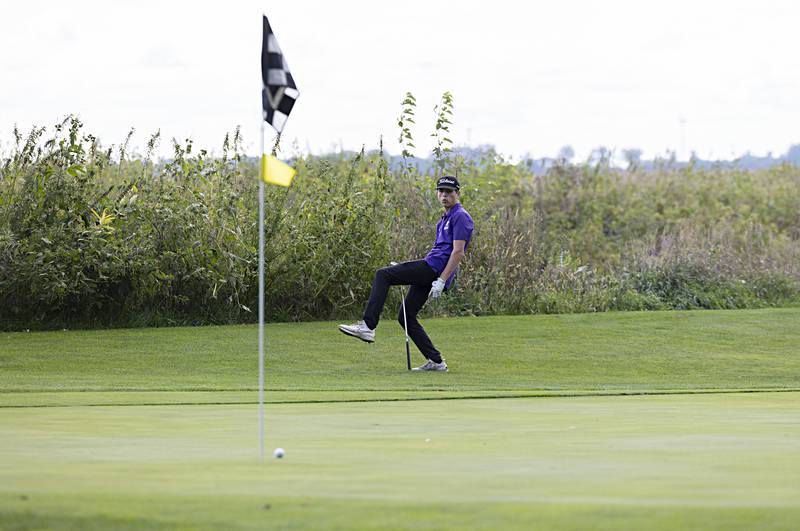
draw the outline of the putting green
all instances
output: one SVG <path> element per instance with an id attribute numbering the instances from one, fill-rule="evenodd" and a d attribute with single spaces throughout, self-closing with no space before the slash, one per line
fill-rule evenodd
<path id="1" fill-rule="evenodd" d="M 794 529 L 800 519 L 800 392 L 734 394 L 490 399 L 348 403 L 290 403 L 269 405 L 267 417 L 268 449 L 281 445 L 288 452 L 283 460 L 257 458 L 257 409 L 252 404 L 1 408 L 0 416 L 0 528 L 151 529 L 342 528 L 618 529 L 623 528 Z"/>

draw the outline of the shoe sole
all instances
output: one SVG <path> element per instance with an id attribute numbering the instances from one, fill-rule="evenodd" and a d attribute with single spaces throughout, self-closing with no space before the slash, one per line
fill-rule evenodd
<path id="1" fill-rule="evenodd" d="M 365 339 L 358 335 L 349 332 L 339 327 L 339 331 L 348 336 L 357 338 L 364 342 L 369 343 L 374 343 L 374 339 Z"/>

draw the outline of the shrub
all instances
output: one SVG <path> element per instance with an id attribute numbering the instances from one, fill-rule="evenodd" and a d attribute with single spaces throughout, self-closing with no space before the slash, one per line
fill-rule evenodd
<path id="1" fill-rule="evenodd" d="M 465 157 L 452 149 L 446 136 L 452 114 L 452 98 L 442 99 L 437 116 L 437 155 L 431 174 L 412 166 L 408 151 L 401 166 L 393 169 L 384 151 L 293 158 L 298 175 L 292 188 L 266 187 L 265 297 L 268 320 L 344 319 L 361 315 L 375 270 L 391 261 L 422 258 L 435 239 L 434 226 L 441 213 L 433 190 L 434 176 L 445 171 L 457 172 L 462 185 L 462 202 L 475 220 L 475 232 L 454 288 L 448 296 L 426 307 L 427 315 L 461 315 L 751 307 L 792 304 L 800 300 L 800 170 L 788 165 L 757 171 L 660 167 L 651 171 L 614 169 L 605 161 L 572 165 L 562 161 L 544 175 L 533 175 L 526 164 L 510 164 L 489 147 Z M 153 135 L 144 155 L 129 155 L 126 145 L 105 147 L 71 116 L 50 131 L 36 127 L 25 137 L 15 130 L 15 143 L 0 161 L 0 329 L 94 326 L 134 326 L 250 322 L 256 321 L 258 256 L 257 161 L 244 156 L 239 131 L 225 137 L 220 156 L 195 149 L 191 141 L 174 142 L 172 159 L 155 163 L 150 155 L 160 137 Z M 406 149 L 414 146 L 407 112 L 415 101 L 406 97 L 402 125 Z M 386 312 L 393 318 L 399 301 L 399 290 L 392 290 Z"/>

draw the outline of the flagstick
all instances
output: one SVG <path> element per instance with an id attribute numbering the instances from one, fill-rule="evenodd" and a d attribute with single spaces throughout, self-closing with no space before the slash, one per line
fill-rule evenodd
<path id="1" fill-rule="evenodd" d="M 259 323 L 258 336 L 259 362 L 259 427 L 260 441 L 259 448 L 260 456 L 263 460 L 265 454 L 264 397 L 265 363 L 264 354 L 264 202 L 265 184 L 263 179 L 259 179 L 259 267 L 258 271 L 259 279 L 258 304 Z M 261 148 L 262 160 L 264 153 L 264 138 L 265 132 L 264 122 L 262 118 L 261 123 Z M 261 160 L 259 160 L 259 166 L 261 166 Z"/>

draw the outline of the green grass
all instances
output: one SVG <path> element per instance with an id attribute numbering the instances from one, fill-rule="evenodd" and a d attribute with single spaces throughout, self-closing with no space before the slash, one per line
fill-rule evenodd
<path id="1" fill-rule="evenodd" d="M 405 370 L 404 340 L 398 323 L 383 321 L 378 329 L 378 341 L 371 346 L 338 333 L 335 323 L 269 324 L 266 328 L 269 400 L 362 397 L 368 392 L 374 397 L 391 398 L 409 394 L 449 392 L 455 396 L 507 392 L 604 390 L 623 391 L 782 388 L 800 388 L 800 308 L 763 310 L 631 313 L 432 319 L 425 324 L 452 369 L 446 376 L 408 374 Z M 62 391 L 251 391 L 257 388 L 257 339 L 255 326 L 18 333 L 0 334 L 0 388 L 4 391 L 52 392 Z M 415 364 L 423 360 L 412 346 Z"/>
<path id="2" fill-rule="evenodd" d="M 243 529 L 269 525 L 282 528 L 473 528 L 478 529 L 541 528 L 636 528 L 789 529 L 800 519 L 800 411 L 797 392 L 692 396 L 597 397 L 273 405 L 267 417 L 268 447 L 285 446 L 286 458 L 258 461 L 255 407 L 241 405 L 63 408 L 6 408 L 0 411 L 4 434 L 0 446 L 4 465 L 0 472 L 0 528 L 15 522 L 61 527 L 62 517 L 68 527 Z"/>
<path id="3" fill-rule="evenodd" d="M 2 334 L 0 344 L 0 529 L 726 529 L 797 529 L 800 512 L 800 308 L 778 310 L 432 319 L 425 324 L 453 368 L 448 374 L 407 374 L 402 336 L 395 322 L 382 323 L 377 344 L 369 346 L 337 333 L 334 322 L 267 326 L 268 371 L 267 448 L 286 447 L 285 459 L 258 459 L 255 326 Z"/>

